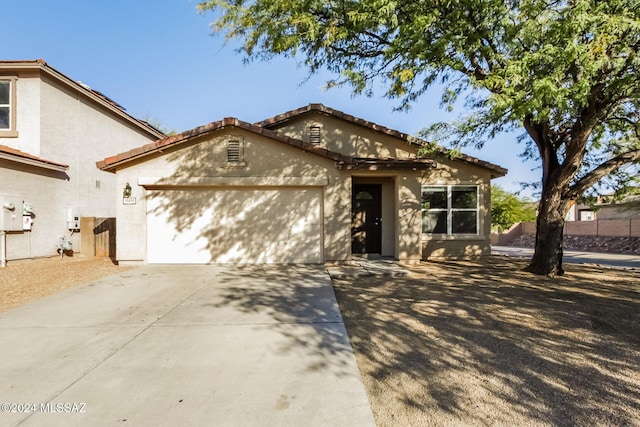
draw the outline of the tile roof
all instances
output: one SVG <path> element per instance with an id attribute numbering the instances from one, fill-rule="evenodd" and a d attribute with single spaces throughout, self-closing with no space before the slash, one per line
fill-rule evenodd
<path id="1" fill-rule="evenodd" d="M 431 168 L 434 162 L 427 159 L 412 159 L 408 161 L 399 161 L 395 159 L 360 159 L 343 155 L 309 143 L 282 135 L 272 130 L 233 118 L 227 118 L 183 132 L 107 158 L 96 163 L 97 167 L 114 173 L 118 166 L 124 165 L 130 162 L 164 150 L 178 146 L 202 135 L 229 127 L 233 127 L 252 132 L 320 156 L 336 161 L 339 168 L 347 169 L 370 169 L 386 167 L 393 164 L 418 168 Z"/>
<path id="2" fill-rule="evenodd" d="M 403 140 L 408 143 L 420 146 L 430 145 L 427 141 L 417 138 L 411 136 L 406 133 L 391 129 L 386 127 L 354 116 L 318 103 L 311 103 L 306 106 L 283 113 L 256 123 L 256 125 L 267 128 L 273 128 L 294 118 L 305 114 L 314 113 L 321 113 L 367 128 L 371 130 Z M 491 170 L 494 177 L 498 177 L 506 175 L 508 170 L 492 163 L 464 154 L 459 154 L 455 159 Z M 448 154 L 448 150 L 443 147 L 438 147 L 439 151 L 444 154 Z"/>
<path id="3" fill-rule="evenodd" d="M 147 122 L 139 119 L 127 113 L 125 108 L 110 98 L 98 91 L 79 81 L 76 81 L 49 65 L 42 59 L 34 60 L 0 60 L 0 71 L 28 70 L 32 69 L 41 70 L 71 88 L 83 94 L 103 106 L 109 109 L 153 136 L 153 137 L 160 138 L 165 136 L 165 134 L 151 125 Z"/>
<path id="4" fill-rule="evenodd" d="M 4 145 L 0 145 L 0 158 L 4 158 L 20 162 L 26 162 L 36 166 L 44 167 L 45 168 L 63 171 L 69 169 L 68 165 L 44 159 Z"/>
<path id="5" fill-rule="evenodd" d="M 114 172 L 117 167 L 151 154 L 156 153 L 168 148 L 177 146 L 201 135 L 232 126 L 263 135 L 272 139 L 336 161 L 338 169 L 367 169 L 371 170 L 409 168 L 420 169 L 427 169 L 433 167 L 434 161 L 426 158 L 410 159 L 397 159 L 393 158 L 385 159 L 357 158 L 348 156 L 293 138 L 285 136 L 271 129 L 296 117 L 308 113 L 317 112 L 326 114 L 365 127 L 374 131 L 392 136 L 414 145 L 427 145 L 426 141 L 411 137 L 407 134 L 364 120 L 320 104 L 310 104 L 305 106 L 253 124 L 234 118 L 227 118 L 177 134 L 107 158 L 96 163 L 100 169 Z M 456 159 L 488 169 L 492 172 L 493 177 L 503 176 L 508 172 L 504 168 L 468 155 L 461 154 Z M 447 154 L 446 150 L 442 147 L 442 153 Z"/>

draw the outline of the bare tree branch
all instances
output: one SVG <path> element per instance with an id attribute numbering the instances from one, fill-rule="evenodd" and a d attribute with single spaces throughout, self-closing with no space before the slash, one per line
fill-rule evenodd
<path id="1" fill-rule="evenodd" d="M 640 161 L 640 149 L 621 154 L 608 160 L 601 164 L 579 180 L 573 185 L 570 188 L 566 195 L 567 198 L 572 199 L 579 197 L 588 189 L 594 185 L 603 178 L 623 165 Z"/>

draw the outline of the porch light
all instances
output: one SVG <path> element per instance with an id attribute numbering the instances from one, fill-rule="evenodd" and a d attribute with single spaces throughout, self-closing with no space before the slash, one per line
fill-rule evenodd
<path id="1" fill-rule="evenodd" d="M 127 182 L 124 188 L 123 193 L 123 198 L 127 198 L 131 197 L 132 189 L 129 183 Z"/>

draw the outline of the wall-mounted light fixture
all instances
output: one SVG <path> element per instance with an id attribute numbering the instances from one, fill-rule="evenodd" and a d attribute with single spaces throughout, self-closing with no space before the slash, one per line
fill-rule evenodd
<path id="1" fill-rule="evenodd" d="M 132 189 L 129 183 L 127 182 L 124 188 L 123 193 L 123 198 L 127 198 L 131 197 Z"/>

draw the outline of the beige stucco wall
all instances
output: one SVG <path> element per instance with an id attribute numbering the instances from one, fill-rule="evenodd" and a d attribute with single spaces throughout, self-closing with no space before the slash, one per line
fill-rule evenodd
<path id="1" fill-rule="evenodd" d="M 380 157 L 384 158 L 395 157 L 402 158 L 415 157 L 417 147 L 409 145 L 404 141 L 353 123 L 319 113 L 310 113 L 295 118 L 281 126 L 277 127 L 278 132 L 288 136 L 308 142 L 308 127 L 314 125 L 322 127 L 322 146 L 332 151 L 355 157 Z"/>
<path id="2" fill-rule="evenodd" d="M 490 254 L 490 231 L 491 223 L 490 200 L 490 172 L 483 168 L 467 164 L 460 161 L 444 159 L 439 159 L 437 167 L 424 173 L 421 180 L 422 185 L 473 185 L 478 187 L 479 222 L 478 227 L 479 235 L 452 235 L 436 234 L 432 235 L 422 234 L 423 259 L 435 258 L 464 257 L 472 257 Z"/>
<path id="3" fill-rule="evenodd" d="M 69 165 L 67 173 L 52 172 L 7 161 L 0 164 L 0 194 L 14 194 L 33 206 L 35 214 L 32 231 L 8 236 L 8 260 L 55 255 L 57 242 L 60 236 L 69 235 L 66 222 L 68 208 L 79 208 L 80 216 L 113 217 L 116 212 L 114 201 L 116 189 L 116 179 L 114 175 L 97 169 L 95 163 L 113 154 L 146 144 L 154 139 L 110 112 L 52 78 L 34 71 L 20 73 L 17 83 L 17 122 L 18 138 L 0 138 L 0 143 L 47 160 Z M 80 237 L 75 234 L 73 241 L 75 251 L 82 251 Z"/>
<path id="4" fill-rule="evenodd" d="M 388 221 L 383 222 L 383 255 L 392 255 L 399 259 L 411 260 L 416 258 L 415 248 L 422 248 L 422 258 L 427 258 L 459 256 L 464 257 L 490 254 L 490 172 L 486 169 L 457 160 L 452 160 L 442 157 L 436 159 L 438 168 L 422 173 L 408 171 L 397 171 L 393 173 L 375 173 L 363 174 L 379 178 L 367 178 L 369 183 L 377 180 L 384 184 L 386 175 L 393 175 L 395 200 L 393 204 L 387 202 L 390 187 L 383 185 L 383 209 L 394 206 L 395 215 L 392 233 Z M 322 147 L 355 157 L 415 157 L 418 147 L 392 136 L 346 121 L 319 113 L 310 113 L 298 117 L 277 127 L 278 132 L 298 139 L 308 140 L 308 127 L 319 125 L 322 129 Z M 426 235 L 421 232 L 421 185 L 477 185 L 479 190 L 479 235 L 467 236 Z M 382 216 L 388 218 L 388 213 Z"/>
<path id="5" fill-rule="evenodd" d="M 253 190 L 261 188 L 277 188 L 283 186 L 302 187 L 307 186 L 322 187 L 324 261 L 345 260 L 350 257 L 350 225 L 351 182 L 350 174 L 336 169 L 333 161 L 237 128 L 229 128 L 195 140 L 189 144 L 117 171 L 118 188 L 123 188 L 128 182 L 132 187 L 132 196 L 137 198 L 136 205 L 123 205 L 121 195 L 117 196 L 117 259 L 124 263 L 145 261 L 147 197 L 154 189 L 197 188 L 202 189 L 227 188 L 244 188 Z M 189 194 L 190 200 L 167 200 L 165 208 L 176 211 L 174 217 L 179 221 L 194 221 L 211 205 L 210 192 L 198 191 Z M 231 137 L 243 140 L 245 166 L 240 168 L 226 165 L 226 141 Z M 256 247 L 265 246 L 269 243 L 260 241 L 260 232 L 256 230 Z M 287 213 L 267 210 L 264 215 L 282 215 Z"/>
<path id="6" fill-rule="evenodd" d="M 374 183 L 382 186 L 382 255 L 408 262 L 434 257 L 462 257 L 486 254 L 490 250 L 489 241 L 490 222 L 488 205 L 480 209 L 480 234 L 472 236 L 428 236 L 422 234 L 421 189 L 423 184 L 456 184 L 477 185 L 479 189 L 479 202 L 481 206 L 489 201 L 489 172 L 484 169 L 454 161 L 442 161 L 437 169 L 424 172 L 413 170 L 393 171 L 337 170 L 333 161 L 304 151 L 253 133 L 234 128 L 227 128 L 192 141 L 183 145 L 120 168 L 117 172 L 117 188 L 122 189 L 128 182 L 132 187 L 132 195 L 137 201 L 135 205 L 124 205 L 120 194 L 116 195 L 118 230 L 117 257 L 121 263 L 146 262 L 147 222 L 147 197 L 155 190 L 195 189 L 191 192 L 165 192 L 164 197 L 180 193 L 181 199 L 167 199 L 163 209 L 175 212 L 176 224 L 196 221 L 212 204 L 212 188 L 244 188 L 250 190 L 288 186 L 318 186 L 322 182 L 322 196 L 324 261 L 347 261 L 351 254 L 351 200 L 353 183 Z M 239 169 L 226 166 L 226 143 L 230 138 L 242 140 L 245 165 Z M 260 230 L 255 230 L 257 248 L 267 243 L 260 241 Z M 265 215 L 281 215 L 286 213 L 265 209 Z"/>
<path id="7" fill-rule="evenodd" d="M 16 127 L 18 131 L 18 137 L 0 137 L 0 144 L 14 148 L 38 156 L 40 155 L 40 135 L 41 129 L 40 125 L 41 111 L 40 91 L 42 85 L 38 73 L 34 72 L 31 72 L 19 75 L 15 82 L 16 88 Z M 17 76 L 19 73 L 15 73 L 11 76 Z"/>

